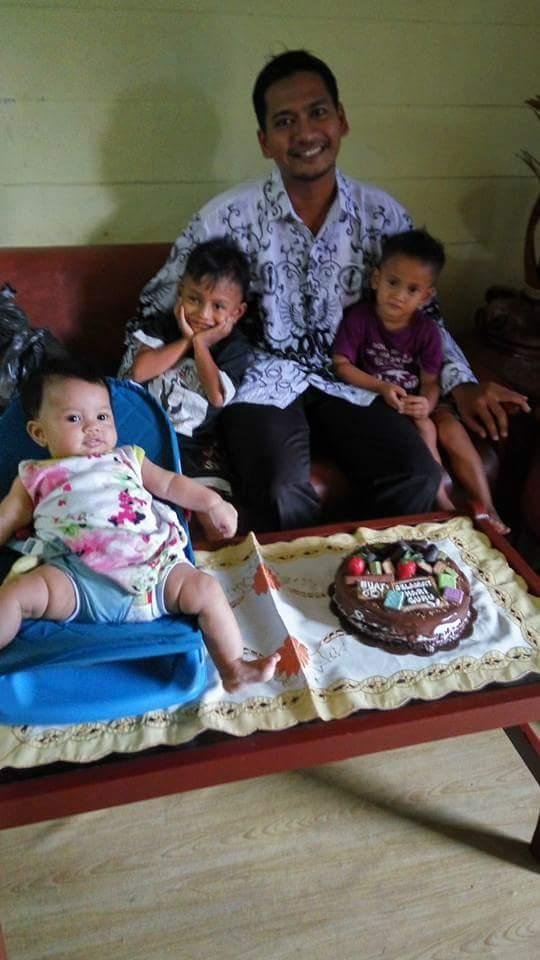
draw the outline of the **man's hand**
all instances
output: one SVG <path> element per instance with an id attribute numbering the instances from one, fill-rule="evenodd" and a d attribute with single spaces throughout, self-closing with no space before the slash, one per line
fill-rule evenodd
<path id="1" fill-rule="evenodd" d="M 527 397 L 502 385 L 492 382 L 461 384 L 454 388 L 452 395 L 455 401 L 461 418 L 468 429 L 482 437 L 489 436 L 493 441 L 508 436 L 508 412 L 512 414 L 519 411 L 530 412 L 530 408 Z M 509 406 L 509 410 L 505 409 L 505 404 Z"/>
<path id="2" fill-rule="evenodd" d="M 401 411 L 404 414 L 414 419 L 424 419 L 428 417 L 430 412 L 429 402 L 426 396 L 420 395 L 407 395 L 402 404 Z"/>
<path id="3" fill-rule="evenodd" d="M 407 393 L 402 387 L 391 382 L 382 382 L 379 389 L 380 394 L 388 405 L 399 412 L 403 412 L 403 401 L 407 399 Z"/>

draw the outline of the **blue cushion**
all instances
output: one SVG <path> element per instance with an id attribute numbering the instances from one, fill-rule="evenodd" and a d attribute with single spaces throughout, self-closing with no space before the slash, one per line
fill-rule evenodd
<path id="1" fill-rule="evenodd" d="M 112 625 L 25 620 L 18 635 L 0 654 L 0 724 L 70 723 L 112 719 L 184 703 L 198 697 L 206 685 L 206 657 L 202 636 L 194 619 L 187 617 L 165 617 L 149 623 Z M 176 436 L 164 412 L 145 390 L 132 382 L 109 380 L 120 444 L 137 444 L 144 448 L 150 459 L 168 469 L 181 472 Z M 5 495 L 16 475 L 19 460 L 49 456 L 27 434 L 20 402 L 16 398 L 0 418 L 0 497 Z M 5 548 L 2 552 L 4 573 L 13 559 L 13 554 Z M 185 552 L 193 559 L 191 542 Z M 177 511 L 182 523 L 187 527 L 182 512 Z"/>

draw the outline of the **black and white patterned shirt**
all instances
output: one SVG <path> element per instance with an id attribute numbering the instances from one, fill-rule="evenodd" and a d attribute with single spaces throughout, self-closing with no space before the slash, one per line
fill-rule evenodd
<path id="1" fill-rule="evenodd" d="M 232 237 L 250 260 L 252 290 L 258 301 L 258 318 L 255 355 L 232 402 L 251 402 L 286 407 L 310 385 L 332 395 L 342 397 L 362 406 L 374 400 L 374 393 L 337 381 L 331 369 L 331 348 L 345 308 L 367 294 L 371 272 L 378 262 L 385 237 L 411 228 L 412 222 L 408 212 L 388 194 L 378 188 L 350 179 L 338 171 L 336 197 L 318 234 L 314 236 L 293 209 L 279 172 L 276 168 L 265 181 L 240 185 L 212 199 L 195 215 L 184 232 L 178 237 L 164 266 L 142 291 L 138 315 L 128 330 L 128 349 L 121 370 L 130 366 L 130 335 L 137 325 L 147 325 L 153 318 L 171 311 L 187 257 L 195 245 L 216 235 Z M 462 352 L 446 330 L 434 302 L 429 311 L 441 325 L 445 363 L 440 380 L 445 394 L 461 383 L 476 380 Z"/>

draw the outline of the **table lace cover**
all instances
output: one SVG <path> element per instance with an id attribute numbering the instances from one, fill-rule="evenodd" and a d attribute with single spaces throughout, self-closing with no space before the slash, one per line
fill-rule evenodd
<path id="1" fill-rule="evenodd" d="M 246 655 L 253 657 L 279 649 L 281 658 L 275 678 L 269 683 L 251 686 L 236 694 L 225 694 L 215 670 L 209 664 L 210 686 L 198 702 L 176 709 L 154 711 L 144 716 L 46 729 L 39 727 L 0 727 L 0 767 L 29 767 L 57 761 L 90 762 L 114 752 L 133 752 L 161 745 L 178 745 L 209 729 L 242 736 L 257 730 L 278 730 L 317 718 L 325 720 L 344 717 L 360 709 L 393 709 L 412 699 L 434 700 L 454 691 L 473 691 L 491 683 L 507 683 L 540 671 L 540 600 L 529 593 L 522 578 L 515 574 L 502 554 L 465 518 L 458 517 L 444 522 L 397 526 L 380 531 L 359 527 L 354 534 L 337 533 L 326 537 L 312 536 L 261 546 L 252 533 L 240 544 L 197 554 L 198 566 L 220 579 L 243 631 Z M 473 630 L 454 650 L 438 652 L 428 657 L 385 653 L 346 631 L 330 608 L 328 590 L 342 557 L 362 543 L 393 541 L 400 538 L 434 540 L 462 569 L 471 582 L 471 596 L 477 615 Z"/>

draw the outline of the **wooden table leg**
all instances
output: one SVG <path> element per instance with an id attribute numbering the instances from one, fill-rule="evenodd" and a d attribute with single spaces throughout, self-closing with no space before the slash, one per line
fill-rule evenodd
<path id="1" fill-rule="evenodd" d="M 519 726 L 504 728 L 505 733 L 529 769 L 536 781 L 540 786 L 540 738 L 529 723 Z M 531 842 L 530 849 L 534 858 L 540 861 L 540 814 L 537 826 Z"/>
<path id="2" fill-rule="evenodd" d="M 2 928 L 0 924 L 0 960 L 8 960 L 7 951 L 6 953 L 5 943 L 2 931 Z"/>
<path id="3" fill-rule="evenodd" d="M 537 826 L 530 845 L 530 850 L 533 857 L 540 862 L 540 813 L 539 816 Z"/>

